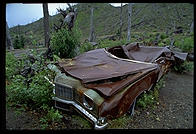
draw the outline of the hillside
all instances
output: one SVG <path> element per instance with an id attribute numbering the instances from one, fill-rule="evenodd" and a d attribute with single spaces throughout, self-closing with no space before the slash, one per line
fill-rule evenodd
<path id="1" fill-rule="evenodd" d="M 157 31 L 173 31 L 175 27 L 182 27 L 184 32 L 190 29 L 190 26 L 193 20 L 193 4 L 185 3 L 134 3 L 132 11 L 132 32 Z M 90 29 L 90 7 L 95 7 L 94 14 L 94 22 L 96 37 L 105 35 L 116 34 L 119 28 L 120 18 L 120 7 L 114 7 L 107 3 L 80 3 L 76 5 L 78 13 L 76 21 L 76 26 L 81 30 L 82 34 L 82 40 L 88 38 Z M 44 43 L 43 32 L 43 17 L 41 19 L 30 24 L 22 26 L 16 26 L 10 29 L 12 38 L 17 34 L 21 34 L 25 36 L 29 42 L 33 41 L 39 43 Z M 123 30 L 126 35 L 127 28 L 127 15 L 128 17 L 127 8 L 129 6 L 125 5 L 123 7 Z M 52 27 L 54 23 L 58 23 L 58 19 L 62 15 L 58 14 L 49 17 L 51 33 L 53 32 Z"/>

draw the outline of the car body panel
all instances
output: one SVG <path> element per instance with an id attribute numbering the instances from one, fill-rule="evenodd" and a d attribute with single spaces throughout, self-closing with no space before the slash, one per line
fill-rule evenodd
<path id="1" fill-rule="evenodd" d="M 131 44 L 113 47 L 108 49 L 97 49 L 89 51 L 76 57 L 72 59 L 61 59 L 58 64 L 61 71 L 57 71 L 58 73 L 55 79 L 55 92 L 56 98 L 54 98 L 55 101 L 71 105 L 78 111 L 83 114 L 94 123 L 96 128 L 100 129 L 105 127 L 107 123 L 106 119 L 111 119 L 120 117 L 128 111 L 130 107 L 134 104 L 137 97 L 143 92 L 147 90 L 150 90 L 169 69 L 172 65 L 175 60 L 185 60 L 187 55 L 186 53 L 179 53 L 173 52 L 166 47 L 152 47 L 142 46 L 137 43 L 131 43 Z M 56 106 L 59 108 L 60 106 Z"/>

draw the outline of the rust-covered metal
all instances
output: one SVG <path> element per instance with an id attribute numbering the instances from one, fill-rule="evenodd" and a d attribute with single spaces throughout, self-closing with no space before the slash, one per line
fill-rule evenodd
<path id="1" fill-rule="evenodd" d="M 84 83 L 85 83 L 102 80 L 127 75 L 133 74 L 149 68 L 153 68 L 157 65 L 156 64 L 152 64 L 139 62 L 122 60 L 112 57 L 106 53 L 105 49 L 94 49 L 96 50 L 89 51 L 72 59 L 72 60 L 65 62 L 59 62 L 59 66 L 63 68 L 65 72 L 74 77 L 79 79 Z"/>
<path id="2" fill-rule="evenodd" d="M 57 86 L 58 91 L 55 100 L 62 103 L 71 104 L 76 108 L 76 110 L 84 114 L 88 118 L 95 123 L 95 127 L 102 128 L 106 126 L 103 122 L 105 122 L 105 118 L 110 119 L 119 117 L 128 111 L 128 110 L 139 95 L 143 92 L 152 88 L 156 83 L 169 69 L 173 63 L 177 60 L 186 60 L 187 54 L 185 53 L 173 52 L 166 47 L 161 47 L 143 46 L 138 43 L 133 43 L 126 45 L 118 46 L 106 49 L 97 49 L 89 51 L 72 59 L 62 59 L 59 63 L 62 73 L 62 75 L 59 75 L 56 79 L 56 85 L 60 84 L 65 86 L 64 92 L 69 91 L 70 95 L 65 93 L 61 94 L 61 90 Z M 70 97 L 67 99 L 65 98 Z M 102 124 L 101 126 L 100 121 Z"/>

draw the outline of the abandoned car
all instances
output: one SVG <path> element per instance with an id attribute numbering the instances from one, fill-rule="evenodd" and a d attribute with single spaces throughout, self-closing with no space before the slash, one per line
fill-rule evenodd
<path id="1" fill-rule="evenodd" d="M 173 63 L 177 61 L 182 61 L 186 60 L 187 54 L 185 53 L 173 52 L 166 47 L 143 46 L 138 43 L 133 43 L 125 45 L 109 48 L 104 48 L 92 50 L 84 53 L 72 59 L 62 59 L 58 62 L 58 66 L 52 66 L 57 68 L 57 74 L 54 81 L 55 88 L 54 92 L 56 96 L 52 98 L 55 102 L 55 107 L 61 109 L 66 110 L 73 108 L 77 111 L 83 115 L 90 121 L 94 124 L 95 129 L 104 129 L 108 124 L 107 120 L 120 117 L 121 116 L 129 111 L 133 112 L 136 99 L 140 94 L 147 90 L 150 90 L 168 70 Z"/>

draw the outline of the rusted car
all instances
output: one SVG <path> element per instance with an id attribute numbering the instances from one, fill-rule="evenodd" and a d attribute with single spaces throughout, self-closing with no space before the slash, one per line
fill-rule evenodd
<path id="1" fill-rule="evenodd" d="M 82 54 L 72 59 L 63 59 L 58 62 L 58 69 L 59 69 L 54 81 L 55 87 L 55 97 L 52 98 L 55 102 L 55 107 L 61 109 L 66 110 L 73 108 L 77 111 L 83 115 L 90 121 L 94 124 L 95 129 L 103 129 L 108 125 L 107 120 L 120 117 L 131 109 L 133 111 L 136 99 L 140 94 L 147 90 L 150 90 L 168 70 L 172 63 L 178 60 L 185 60 L 188 54 L 184 53 L 173 52 L 166 47 L 161 47 L 143 46 L 138 43 L 132 43 L 126 45 L 118 46 L 110 48 L 104 48 L 92 50 Z"/>

